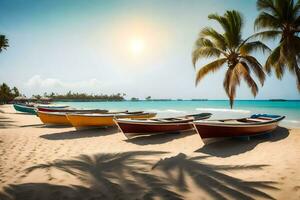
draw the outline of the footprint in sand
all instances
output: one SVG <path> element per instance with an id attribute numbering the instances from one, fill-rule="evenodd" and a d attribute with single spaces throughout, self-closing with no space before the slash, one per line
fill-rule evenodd
<path id="1" fill-rule="evenodd" d="M 296 186 L 292 189 L 295 191 L 300 191 L 300 186 Z"/>

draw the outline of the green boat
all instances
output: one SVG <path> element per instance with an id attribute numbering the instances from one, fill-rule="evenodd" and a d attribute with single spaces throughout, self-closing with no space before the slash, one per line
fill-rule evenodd
<path id="1" fill-rule="evenodd" d="M 34 107 L 23 105 L 17 104 L 15 104 L 13 105 L 16 111 L 27 113 L 34 114 L 36 114 L 36 108 Z"/>

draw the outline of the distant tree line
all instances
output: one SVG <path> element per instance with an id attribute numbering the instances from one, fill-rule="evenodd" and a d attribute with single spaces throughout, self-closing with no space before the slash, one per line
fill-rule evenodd
<path id="1" fill-rule="evenodd" d="M 68 93 L 64 94 L 57 94 L 52 92 L 51 94 L 44 93 L 44 97 L 47 97 L 53 99 L 51 100 L 68 101 L 72 101 L 74 100 L 79 101 L 77 100 L 84 101 L 121 101 L 125 100 L 123 97 L 127 95 L 123 93 L 123 94 L 120 93 L 108 95 L 104 94 L 91 94 L 81 93 L 69 91 Z M 36 94 L 35 96 L 37 96 Z"/>
<path id="2" fill-rule="evenodd" d="M 18 88 L 15 87 L 11 88 L 5 83 L 2 83 L 0 86 L 0 104 L 4 104 L 8 103 L 14 99 L 15 97 L 20 96 L 20 92 L 19 92 Z"/>

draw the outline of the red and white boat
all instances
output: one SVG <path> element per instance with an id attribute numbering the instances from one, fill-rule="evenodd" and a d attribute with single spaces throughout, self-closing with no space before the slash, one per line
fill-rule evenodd
<path id="1" fill-rule="evenodd" d="M 167 118 L 145 119 L 114 119 L 119 128 L 124 134 L 128 139 L 138 136 L 152 135 L 173 132 L 178 132 L 193 129 L 193 124 L 191 123 L 195 120 L 206 119 L 210 117 L 212 113 L 200 113 L 202 114 L 191 115 L 187 115 L 182 117 L 172 118 Z"/>
<path id="2" fill-rule="evenodd" d="M 250 118 L 233 119 L 211 120 L 197 121 L 193 122 L 195 128 L 199 134 L 202 139 L 211 138 L 237 137 L 247 137 L 256 135 L 269 132 L 277 128 L 279 122 L 285 118 L 285 116 L 274 115 L 262 114 L 258 114 L 248 117 Z"/>

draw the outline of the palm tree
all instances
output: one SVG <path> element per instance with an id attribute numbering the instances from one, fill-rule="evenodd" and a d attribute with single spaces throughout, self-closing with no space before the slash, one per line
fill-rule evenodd
<path id="1" fill-rule="evenodd" d="M 300 57 L 299 58 L 300 48 L 300 40 L 299 36 L 300 28 L 300 1 L 298 0 L 296 4 L 293 0 L 257 0 L 257 8 L 260 12 L 259 16 L 255 19 L 255 28 L 262 31 L 254 35 L 260 36 L 264 39 L 273 39 L 280 38 L 279 44 L 272 52 L 266 61 L 265 68 L 268 73 L 272 73 L 271 72 L 272 67 L 275 71 L 277 78 L 282 79 L 285 69 L 288 68 L 292 73 L 296 75 L 297 79 L 297 87 L 300 93 L 300 70 L 298 64 Z"/>
<path id="2" fill-rule="evenodd" d="M 215 29 L 208 27 L 202 29 L 196 42 L 196 46 L 192 55 L 193 66 L 196 67 L 196 62 L 201 58 L 217 58 L 216 60 L 202 67 L 198 70 L 196 78 L 196 86 L 209 72 L 214 72 L 220 69 L 225 65 L 228 66 L 223 85 L 227 95 L 229 97 L 231 109 L 232 108 L 234 99 L 236 94 L 236 88 L 240 83 L 242 77 L 251 89 L 253 95 L 256 96 L 258 92 L 258 87 L 251 75 L 251 70 L 256 75 L 262 86 L 265 80 L 265 74 L 261 65 L 256 58 L 250 55 L 254 50 L 270 51 L 270 49 L 260 41 L 255 41 L 249 42 L 249 38 L 245 40 L 242 39 L 241 34 L 243 23 L 243 19 L 241 15 L 238 11 L 232 10 L 234 11 L 226 11 L 223 17 L 216 14 L 212 14 L 207 17 L 210 19 L 215 20 L 220 24 L 224 31 L 224 33 L 218 33 Z"/>
<path id="3" fill-rule="evenodd" d="M 0 35 L 0 51 L 1 53 L 3 49 L 7 50 L 5 49 L 10 46 L 8 44 L 8 39 L 4 36 L 6 35 Z"/>

